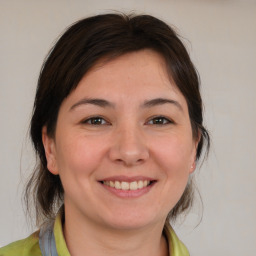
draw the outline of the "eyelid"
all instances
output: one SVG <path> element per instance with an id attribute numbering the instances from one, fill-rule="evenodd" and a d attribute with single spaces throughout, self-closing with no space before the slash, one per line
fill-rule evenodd
<path id="1" fill-rule="evenodd" d="M 93 115 L 95 116 L 90 116 L 86 118 L 81 121 L 82 124 L 85 124 L 93 126 L 110 125 L 112 124 L 104 117 L 99 115 Z M 156 125 L 160 126 L 163 125 L 174 124 L 175 122 L 170 118 L 163 115 L 156 115 L 149 118 L 148 119 L 145 123 L 145 124 L 150 125 Z M 97 124 L 89 123 L 94 119 L 100 119 L 104 122 L 103 123 Z M 153 119 L 161 119 L 165 121 L 162 123 L 149 123 L 155 120 Z"/>
<path id="2" fill-rule="evenodd" d="M 165 116 L 161 115 L 155 115 L 157 116 L 153 116 L 149 118 L 146 122 L 146 124 L 153 125 L 160 125 L 158 126 L 163 125 L 174 124 L 174 121 L 171 119 Z M 148 123 L 154 120 L 155 119 L 163 119 L 168 122 L 161 124 L 153 124 L 155 123 L 151 124 Z"/>
<path id="3" fill-rule="evenodd" d="M 82 124 L 86 124 L 94 126 L 106 125 L 110 125 L 111 123 L 105 118 L 99 115 L 95 115 L 97 116 L 93 116 L 87 117 L 88 118 L 82 120 L 81 122 Z M 102 124 L 94 124 L 88 122 L 93 120 L 94 119 L 101 119 L 105 122 Z"/>

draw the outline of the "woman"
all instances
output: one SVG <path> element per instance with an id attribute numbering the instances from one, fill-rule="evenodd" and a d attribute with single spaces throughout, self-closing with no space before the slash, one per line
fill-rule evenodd
<path id="1" fill-rule="evenodd" d="M 151 16 L 144 15 L 140 16 L 113 14 L 106 14 L 83 19 L 70 27 L 58 41 L 49 54 L 42 68 L 38 83 L 30 131 L 35 150 L 39 158 L 39 164 L 27 186 L 26 193 L 28 206 L 30 194 L 34 195 L 37 223 L 42 228 L 29 237 L 0 249 L 0 255 L 112 255 L 182 256 L 189 255 L 187 249 L 175 234 L 169 223 L 192 205 L 193 191 L 190 175 L 195 169 L 205 142 L 209 147 L 209 136 L 203 125 L 201 96 L 199 90 L 199 80 L 195 69 L 184 46 L 172 29 L 163 22 Z"/>

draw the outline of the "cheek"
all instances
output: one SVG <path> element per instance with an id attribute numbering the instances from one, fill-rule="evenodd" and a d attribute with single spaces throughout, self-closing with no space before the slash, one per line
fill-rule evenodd
<path id="1" fill-rule="evenodd" d="M 163 138 L 158 138 L 158 142 L 154 147 L 152 143 L 151 147 L 152 159 L 156 165 L 155 168 L 157 168 L 159 173 L 159 184 L 161 188 L 159 196 L 162 200 L 159 200 L 159 209 L 162 209 L 163 214 L 167 215 L 170 210 L 174 208 L 177 203 L 180 199 L 186 187 L 188 181 L 190 170 L 190 166 L 192 151 L 192 140 L 186 139 L 186 136 L 171 136 Z"/>
<path id="2" fill-rule="evenodd" d="M 181 189 L 186 186 L 189 174 L 190 174 L 191 166 L 193 157 L 192 146 L 193 144 L 192 139 L 186 139 L 186 137 L 172 137 L 168 139 L 158 141 L 158 145 L 155 149 L 153 153 L 155 160 L 160 167 L 162 171 L 162 175 L 165 175 L 166 182 L 170 183 L 170 186 L 177 189 L 181 186 Z"/>
<path id="3" fill-rule="evenodd" d="M 84 136 L 78 135 L 77 136 L 67 137 L 61 141 L 59 143 L 58 153 L 57 158 L 59 169 L 60 175 L 63 181 L 65 182 L 63 179 L 76 179 L 77 181 L 87 179 L 92 175 L 95 169 L 97 169 L 103 155 L 104 150 L 97 141 L 98 140 L 94 140 L 86 139 Z"/>
<path id="4" fill-rule="evenodd" d="M 183 136 L 184 137 L 177 137 L 161 138 L 163 139 L 157 141 L 157 146 L 154 151 L 159 157 L 164 164 L 171 166 L 175 166 L 180 167 L 184 166 L 184 168 L 189 167 L 193 154 L 193 152 L 192 147 L 193 143 L 192 139 L 187 138 Z"/>

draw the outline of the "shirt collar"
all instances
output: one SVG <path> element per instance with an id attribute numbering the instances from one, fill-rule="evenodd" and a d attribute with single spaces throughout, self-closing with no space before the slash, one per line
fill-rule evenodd
<path id="1" fill-rule="evenodd" d="M 163 232 L 167 239 L 169 250 L 169 256 L 189 256 L 189 253 L 187 249 L 184 244 L 180 241 L 170 224 L 166 224 Z M 58 255 L 65 256 L 70 256 L 65 240 L 63 231 L 62 226 L 64 214 L 64 207 L 62 207 L 59 211 L 56 218 L 54 225 L 54 234 L 56 245 L 56 247 Z"/>

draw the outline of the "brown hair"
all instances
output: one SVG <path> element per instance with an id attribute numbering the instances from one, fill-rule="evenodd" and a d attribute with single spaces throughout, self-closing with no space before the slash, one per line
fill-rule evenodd
<path id="1" fill-rule="evenodd" d="M 209 135 L 203 126 L 202 103 L 199 87 L 199 77 L 183 44 L 173 29 L 162 21 L 154 17 L 147 15 L 104 14 L 83 19 L 77 22 L 67 29 L 51 50 L 42 67 L 38 82 L 30 128 L 30 134 L 38 160 L 38 164 L 27 185 L 25 192 L 25 198 L 28 210 L 32 199 L 35 206 L 37 225 L 46 218 L 54 218 L 56 210 L 63 202 L 63 188 L 59 176 L 54 175 L 48 171 L 46 158 L 42 141 L 42 127 L 46 125 L 48 135 L 54 137 L 59 108 L 63 101 L 76 87 L 82 78 L 95 63 L 104 57 L 112 59 L 126 53 L 148 48 L 157 52 L 164 57 L 168 72 L 185 98 L 187 103 L 194 138 L 199 140 L 197 151 L 197 161 L 201 155 L 203 146 L 206 142 L 209 150 Z M 180 200 L 168 216 L 173 219 L 192 205 L 193 195 L 192 182 L 188 184 Z"/>

